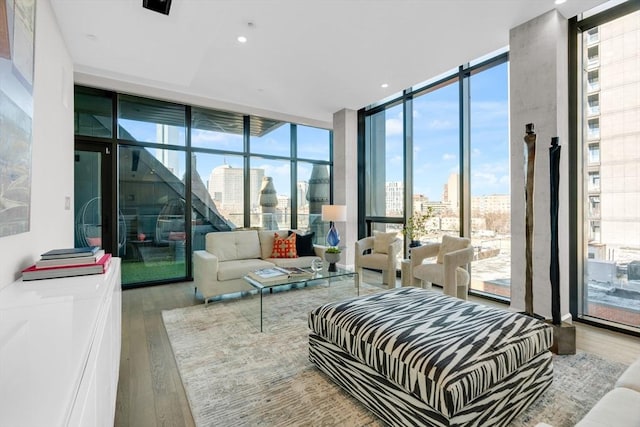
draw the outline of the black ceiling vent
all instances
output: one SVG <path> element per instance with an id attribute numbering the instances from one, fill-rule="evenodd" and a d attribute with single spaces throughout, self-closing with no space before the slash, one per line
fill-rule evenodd
<path id="1" fill-rule="evenodd" d="M 171 0 L 143 0 L 143 8 L 145 8 L 162 14 L 169 15 L 169 11 L 171 6 Z"/>

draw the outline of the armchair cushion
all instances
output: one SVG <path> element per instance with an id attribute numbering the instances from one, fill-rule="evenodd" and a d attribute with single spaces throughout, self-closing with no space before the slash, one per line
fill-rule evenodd
<path id="1" fill-rule="evenodd" d="M 389 233 L 382 232 L 378 232 L 374 231 L 374 241 L 373 250 L 375 253 L 386 254 L 388 253 L 389 244 L 393 243 L 397 236 L 397 232 L 387 232 Z"/>
<path id="2" fill-rule="evenodd" d="M 425 282 L 434 283 L 444 287 L 445 271 L 441 264 L 433 263 L 425 263 L 413 268 L 413 273 L 414 277 Z M 469 283 L 469 274 L 465 269 L 458 267 L 456 270 L 456 283 L 461 284 Z"/>
<path id="3" fill-rule="evenodd" d="M 466 248 L 470 245 L 470 239 L 466 238 L 456 237 L 444 235 L 441 242 L 437 257 L 437 263 L 442 264 L 444 263 L 444 255 L 451 252 Z"/>

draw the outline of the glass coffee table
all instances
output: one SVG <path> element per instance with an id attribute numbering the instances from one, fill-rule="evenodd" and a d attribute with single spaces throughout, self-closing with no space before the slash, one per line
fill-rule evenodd
<path id="1" fill-rule="evenodd" d="M 335 272 L 328 272 L 326 264 L 322 270 L 314 273 L 309 269 L 303 269 L 309 271 L 310 275 L 291 275 L 275 281 L 261 281 L 254 276 L 244 275 L 244 280 L 257 289 L 260 296 L 260 332 L 263 332 L 263 292 L 268 289 L 271 293 L 275 287 L 290 286 L 294 285 L 301 286 L 306 286 L 309 282 L 322 281 L 326 282 L 326 286 L 330 287 L 332 282 L 341 281 L 346 278 L 353 278 L 356 296 L 359 296 L 360 281 L 359 274 L 355 271 L 343 268 L 337 267 Z"/>

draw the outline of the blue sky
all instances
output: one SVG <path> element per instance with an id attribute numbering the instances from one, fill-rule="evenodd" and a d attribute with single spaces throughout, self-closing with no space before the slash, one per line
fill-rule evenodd
<path id="1" fill-rule="evenodd" d="M 504 63 L 475 75 L 471 77 L 471 195 L 509 194 L 508 89 L 508 64 Z M 457 173 L 459 168 L 459 115 L 458 84 L 454 83 L 413 99 L 414 139 L 414 194 L 424 194 L 431 200 L 441 200 L 444 185 L 451 173 Z M 384 111 L 386 126 L 386 181 L 403 181 L 402 105 Z M 313 159 L 328 160 L 328 131 L 304 126 L 298 126 L 298 156 Z M 252 152 L 284 156 L 289 156 L 290 125 L 286 124 L 263 136 L 251 138 Z M 243 136 L 209 131 L 194 131 L 191 144 L 196 147 L 209 147 L 223 150 L 242 151 Z M 279 194 L 290 195 L 290 162 L 282 160 L 276 161 L 253 157 L 251 166 L 265 169 L 265 176 L 271 176 Z M 242 156 L 197 154 L 197 169 L 204 181 L 208 179 L 212 169 L 224 163 L 237 167 L 243 167 Z M 125 127 L 139 140 L 156 141 L 155 125 L 129 121 Z M 301 162 L 298 176 L 300 181 L 308 179 L 311 171 L 311 164 Z M 180 130 L 178 136 L 184 140 L 184 131 Z"/>
<path id="2" fill-rule="evenodd" d="M 509 194 L 508 92 L 507 79 L 507 63 L 475 75 L 471 79 L 471 141 L 472 195 L 501 194 Z M 459 173 L 459 117 L 458 84 L 456 83 L 415 98 L 413 102 L 414 144 L 414 194 L 424 194 L 431 200 L 441 200 L 444 185 L 451 173 Z M 402 105 L 386 110 L 387 174 L 387 181 L 403 181 Z"/>

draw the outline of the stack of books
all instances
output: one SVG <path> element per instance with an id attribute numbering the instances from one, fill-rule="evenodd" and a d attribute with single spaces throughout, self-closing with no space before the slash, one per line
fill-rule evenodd
<path id="1" fill-rule="evenodd" d="M 251 272 L 248 275 L 252 278 L 262 283 L 272 283 L 283 282 L 289 279 L 296 279 L 309 278 L 313 277 L 313 272 L 296 267 L 273 267 L 271 268 L 266 268 Z"/>
<path id="2" fill-rule="evenodd" d="M 102 274 L 107 271 L 111 260 L 111 254 L 105 252 L 97 246 L 92 247 L 57 249 L 51 250 L 41 255 L 41 259 L 31 266 L 22 271 L 22 277 L 23 281 L 76 276 L 95 274 Z"/>

